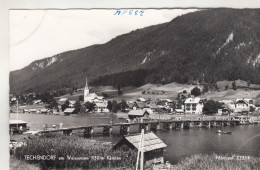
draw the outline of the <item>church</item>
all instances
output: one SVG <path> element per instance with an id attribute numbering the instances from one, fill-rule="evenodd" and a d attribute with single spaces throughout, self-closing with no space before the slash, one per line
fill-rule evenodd
<path id="1" fill-rule="evenodd" d="M 101 96 L 99 96 L 95 93 L 90 93 L 88 85 L 87 77 L 86 79 L 86 85 L 84 89 L 84 102 L 92 102 L 90 103 L 95 102 L 99 102 L 103 101 L 104 98 Z"/>

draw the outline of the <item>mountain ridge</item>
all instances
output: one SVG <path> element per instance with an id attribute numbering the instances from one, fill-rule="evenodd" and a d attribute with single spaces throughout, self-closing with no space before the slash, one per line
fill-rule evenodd
<path id="1" fill-rule="evenodd" d="M 169 83 L 175 81 L 181 83 L 187 83 L 195 81 L 205 81 L 210 83 L 226 79 L 231 80 L 240 79 L 249 80 L 255 83 L 260 83 L 258 78 L 260 71 L 259 65 L 260 61 L 260 9 L 211 9 L 186 14 L 175 18 L 169 22 L 140 29 L 119 36 L 104 44 L 94 45 L 76 50 L 69 51 L 56 55 L 58 59 L 54 62 L 43 69 L 32 70 L 31 64 L 21 70 L 10 72 L 10 86 L 11 92 L 16 92 L 20 93 L 24 92 L 49 90 L 67 87 L 79 88 L 84 86 L 85 79 L 86 75 L 93 85 L 115 85 L 113 86 L 141 85 L 145 83 Z M 137 79 L 139 83 L 131 83 Z"/>

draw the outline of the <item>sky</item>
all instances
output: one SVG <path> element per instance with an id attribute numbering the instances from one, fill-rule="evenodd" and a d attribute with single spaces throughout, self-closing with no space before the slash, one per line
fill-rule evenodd
<path id="1" fill-rule="evenodd" d="M 49 57 L 66 51 L 73 50 L 89 46 L 95 44 L 102 44 L 107 42 L 116 36 L 130 32 L 137 29 L 170 21 L 176 17 L 187 13 L 196 11 L 196 9 L 173 9 L 156 10 L 148 9 L 144 10 L 138 9 L 137 15 L 135 15 L 135 11 L 126 10 L 123 15 L 124 10 L 120 10 L 120 15 L 114 15 L 118 10 L 73 10 L 9 10 L 9 67 L 10 71 L 20 69 L 28 65 L 33 61 Z M 142 15 L 140 11 L 143 11 Z"/>

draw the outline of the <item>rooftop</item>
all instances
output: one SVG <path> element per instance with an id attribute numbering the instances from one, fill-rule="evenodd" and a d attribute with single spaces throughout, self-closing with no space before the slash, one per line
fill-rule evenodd
<path id="1" fill-rule="evenodd" d="M 74 108 L 67 108 L 64 110 L 64 114 L 66 112 L 67 113 L 71 113 L 76 109 Z"/>
<path id="2" fill-rule="evenodd" d="M 130 110 L 128 114 L 128 115 L 141 116 L 146 112 L 149 114 L 147 111 L 141 110 Z"/>
<path id="3" fill-rule="evenodd" d="M 200 98 L 189 98 L 187 99 L 186 99 L 184 103 L 187 104 L 188 104 L 191 103 L 189 104 L 195 103 L 199 103 L 200 102 Z"/>
<path id="4" fill-rule="evenodd" d="M 9 120 L 9 124 L 26 124 L 28 123 L 22 120 Z"/>
<path id="5" fill-rule="evenodd" d="M 98 107 L 102 107 L 106 108 L 107 106 L 107 104 L 105 103 L 96 103 L 97 108 Z"/>
<path id="6" fill-rule="evenodd" d="M 144 135 L 144 142 L 143 144 L 144 148 L 144 152 L 147 152 L 153 150 L 167 147 L 167 145 L 152 132 L 150 132 L 145 134 Z M 125 136 L 125 139 L 129 141 L 132 145 L 133 144 L 136 149 L 140 148 L 139 147 L 140 139 L 140 135 L 142 134 L 138 134 L 138 135 L 129 136 Z"/>

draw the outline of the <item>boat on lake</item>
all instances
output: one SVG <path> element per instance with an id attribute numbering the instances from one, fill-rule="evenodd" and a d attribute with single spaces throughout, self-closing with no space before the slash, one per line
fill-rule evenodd
<path id="1" fill-rule="evenodd" d="M 216 133 L 223 134 L 232 134 L 232 132 L 228 131 L 230 132 L 218 130 Z"/>

